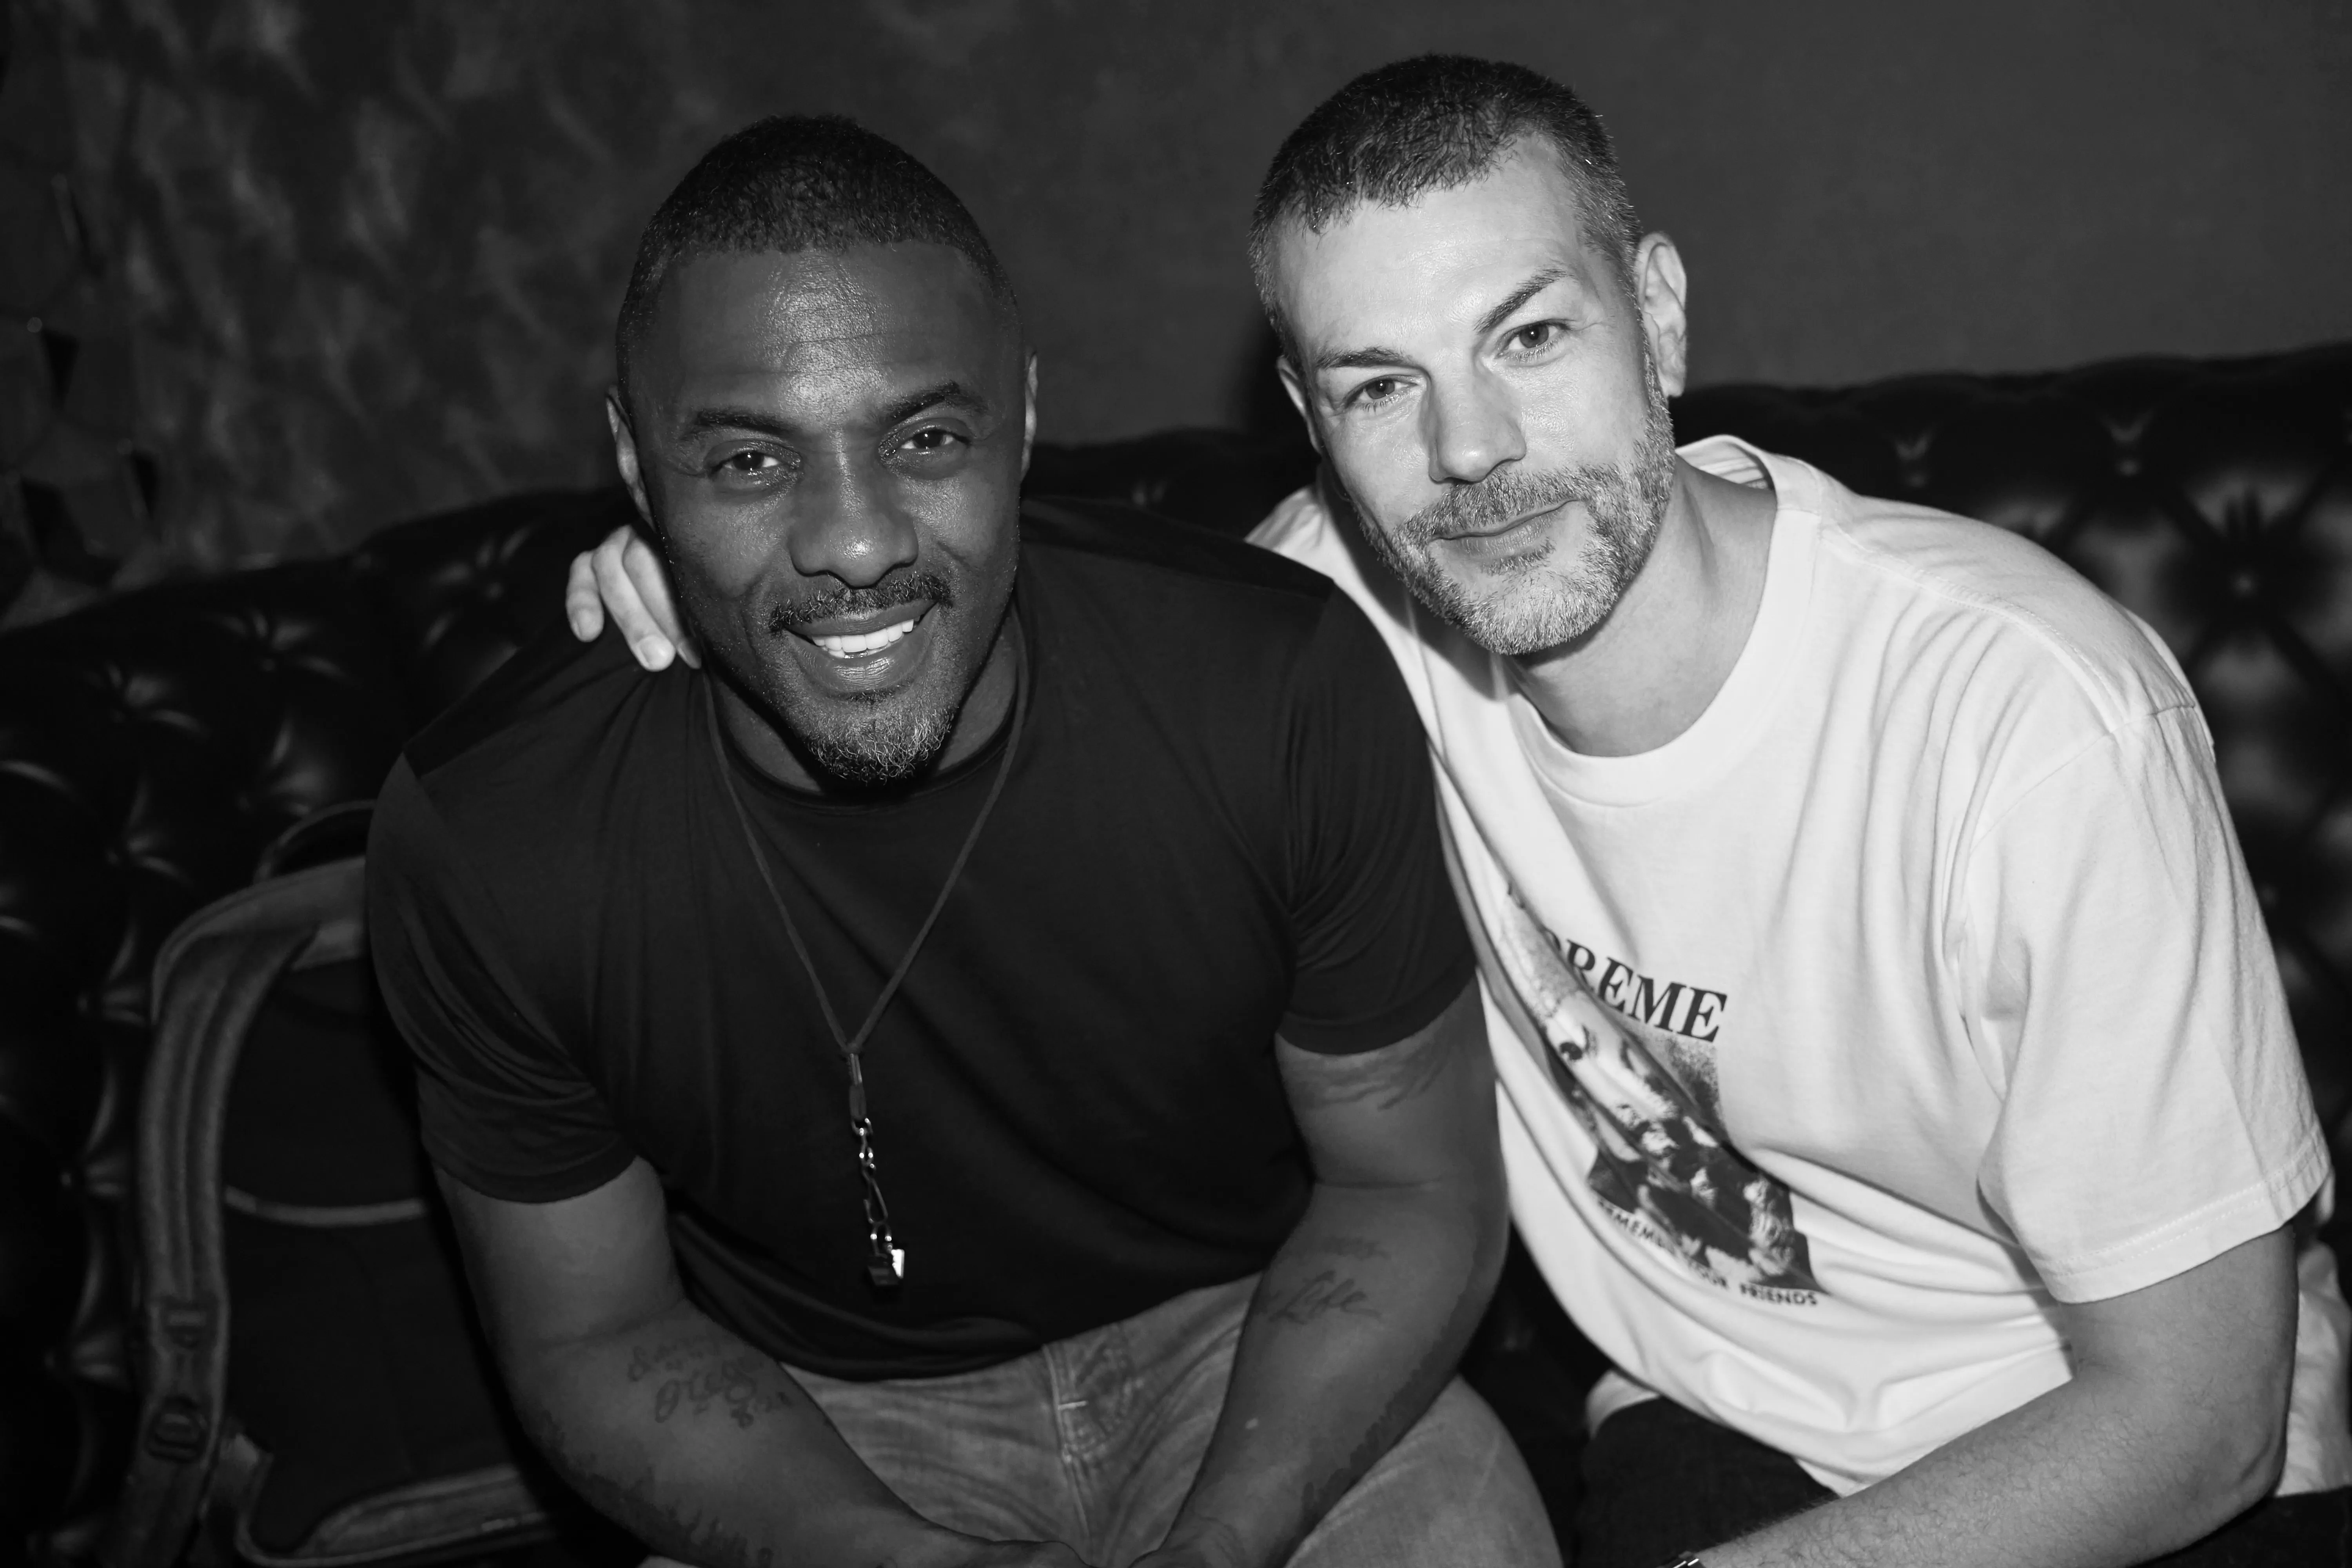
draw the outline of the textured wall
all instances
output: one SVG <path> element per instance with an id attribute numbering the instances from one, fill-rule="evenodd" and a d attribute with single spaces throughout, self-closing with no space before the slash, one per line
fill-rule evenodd
<path id="1" fill-rule="evenodd" d="M 54 37 L 12 26 L 15 15 L 0 7 L 0 627 L 56 615 L 95 597 L 118 577 L 121 561 L 154 542 L 157 466 L 131 439 L 137 415 L 130 334 L 74 186 L 75 145 L 66 72 Z"/>
<path id="2" fill-rule="evenodd" d="M 337 6 L 285 0 L 63 0 L 43 7 L 61 37 L 79 135 L 79 171 L 134 340 L 142 434 L 163 456 L 168 550 L 198 568 L 340 545 L 383 522 L 530 485 L 585 482 L 597 476 L 595 391 L 608 373 L 607 325 L 633 234 L 661 182 L 691 156 L 722 112 L 701 93 L 676 40 L 682 6 L 420 0 Z"/>
<path id="3" fill-rule="evenodd" d="M 1278 136 L 1346 75 L 1399 54 L 1439 47 L 1516 57 L 1576 82 L 1612 121 L 1644 215 L 1679 238 L 1694 268 L 1697 379 L 1841 382 L 1913 369 L 2040 367 L 2137 351 L 2240 353 L 2352 335 L 2352 16 L 2343 0 L 2216 6 L 2200 0 L 1982 0 L 1737 6 L 1690 0 L 1613 4 L 1475 0 L 29 0 L 60 38 L 79 128 L 77 166 L 136 346 L 141 436 L 163 459 L 162 569 L 340 544 L 386 521 L 528 485 L 586 483 L 605 472 L 596 395 L 609 369 L 608 326 L 636 226 L 670 182 L 716 133 L 766 110 L 844 110 L 903 142 L 959 187 L 1007 255 L 1045 358 L 1045 434 L 1064 440 L 1277 416 L 1239 245 L 1248 195 Z"/>

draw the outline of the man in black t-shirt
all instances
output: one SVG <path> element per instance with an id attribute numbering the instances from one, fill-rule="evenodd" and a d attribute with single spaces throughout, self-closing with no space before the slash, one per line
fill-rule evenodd
<path id="1" fill-rule="evenodd" d="M 540 641 L 412 743 L 384 791 L 371 853 L 370 921 L 386 996 L 420 1060 L 424 1123 L 500 1362 L 530 1431 L 566 1478 L 661 1553 L 712 1564 L 1556 1563 L 1540 1508 L 1507 1437 L 1449 1372 L 1490 1290 L 1506 1234 L 1491 1083 L 1469 951 L 1446 879 L 1412 709 L 1370 626 L 1325 579 L 1262 552 L 1111 507 L 1020 503 L 1034 380 L 1003 274 L 954 196 L 902 153 L 840 121 L 782 120 L 730 137 L 692 171 L 649 226 L 623 311 L 611 417 L 621 469 L 665 555 L 700 659 L 646 679 L 616 642 Z"/>

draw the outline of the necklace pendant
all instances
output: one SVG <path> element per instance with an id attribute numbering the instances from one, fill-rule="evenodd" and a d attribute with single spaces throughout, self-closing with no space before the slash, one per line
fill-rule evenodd
<path id="1" fill-rule="evenodd" d="M 845 1034 L 817 969 L 777 885 L 733 777 L 713 684 L 705 682 L 705 710 L 717 773 L 731 805 L 751 859 L 846 1067 L 849 1122 L 854 1136 L 869 1246 L 866 1270 L 870 1285 L 879 1296 L 893 1296 L 903 1284 L 908 1253 L 895 1243 L 877 1173 L 862 1054 L 865 1045 L 908 974 L 931 930 L 940 917 L 1010 775 L 1026 715 L 1030 687 L 1026 656 L 1018 664 L 1010 728 L 994 777 L 929 910 L 854 1037 Z"/>

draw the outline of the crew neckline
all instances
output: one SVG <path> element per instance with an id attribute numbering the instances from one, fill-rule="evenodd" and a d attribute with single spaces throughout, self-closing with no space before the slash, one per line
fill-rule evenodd
<path id="1" fill-rule="evenodd" d="M 763 799 L 803 814 L 859 816 L 917 806 L 959 788 L 998 761 L 1011 741 L 1019 703 L 1017 698 L 988 741 L 976 752 L 950 767 L 936 771 L 900 793 L 878 793 L 870 796 L 807 790 L 770 776 L 755 763 L 715 712 L 708 721 L 716 725 L 723 752 L 738 781 Z M 1035 696 L 1039 681 L 1036 629 L 1017 587 L 1012 597 L 1010 622 L 1017 628 L 1023 668 L 1017 679 L 1028 685 L 1031 700 L 1024 728 L 1034 729 L 1037 719 Z M 705 679 L 717 679 L 706 670 L 697 672 Z"/>
<path id="2" fill-rule="evenodd" d="M 1698 717 L 1676 737 L 1649 751 L 1624 756 L 1600 756 L 1576 752 L 1559 737 L 1513 680 L 1507 681 L 1507 704 L 1517 742 L 1548 792 L 1596 806 L 1635 806 L 1699 789 L 1716 781 L 1744 755 L 1769 721 L 1802 637 L 1811 594 L 1813 560 L 1820 522 L 1821 484 L 1816 472 L 1763 451 L 1737 437 L 1718 435 L 1684 447 L 1677 455 L 1709 475 L 1770 490 L 1776 501 L 1763 588 L 1747 641 L 1727 677 Z"/>

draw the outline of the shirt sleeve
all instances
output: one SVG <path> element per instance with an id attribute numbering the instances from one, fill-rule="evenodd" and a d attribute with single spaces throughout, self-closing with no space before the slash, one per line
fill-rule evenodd
<path id="1" fill-rule="evenodd" d="M 368 847 L 367 912 L 373 957 L 386 1006 L 416 1060 L 422 1142 L 434 1164 L 474 1190 L 510 1202 L 548 1203 L 590 1191 L 618 1175 L 635 1157 L 598 1090 L 559 1044 L 515 973 L 494 904 L 404 758 L 392 773 L 378 802 Z"/>
<path id="2" fill-rule="evenodd" d="M 2141 719 L 2093 742 L 1979 832 L 1965 883 L 1965 942 L 1976 995 L 1970 1021 L 2003 1103 L 1979 1175 L 1981 1191 L 2059 1300 L 2105 1300 L 2168 1279 L 2283 1224 L 2322 1187 L 2330 1168 L 2263 922 L 2217 783 L 2209 739 L 2194 709 L 2176 708 Z"/>
<path id="3" fill-rule="evenodd" d="M 1296 679 L 1283 761 L 1289 816 L 1287 871 L 1296 955 L 1294 987 L 1279 1035 L 1297 1047 L 1325 1054 L 1352 1054 L 1391 1045 L 1431 1023 L 1473 978 L 1475 957 L 1445 870 L 1426 740 L 1392 658 L 1352 600 L 1335 589 Z"/>

